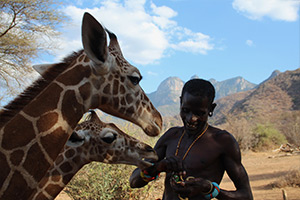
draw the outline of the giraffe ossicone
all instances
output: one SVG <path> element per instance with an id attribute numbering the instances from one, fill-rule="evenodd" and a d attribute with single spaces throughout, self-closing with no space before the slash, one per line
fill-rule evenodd
<path id="1" fill-rule="evenodd" d="M 119 129 L 118 127 L 111 123 L 105 123 L 100 120 L 95 111 L 90 111 L 88 120 L 78 124 L 67 143 L 63 150 L 59 155 L 54 164 L 40 182 L 36 191 L 29 199 L 36 200 L 49 200 L 54 199 L 59 194 L 78 171 L 85 165 L 93 161 L 101 162 L 111 164 L 128 164 L 137 166 L 143 169 L 152 165 L 144 159 L 148 159 L 154 161 L 158 159 L 156 154 L 152 147 L 128 135 Z"/>
<path id="2" fill-rule="evenodd" d="M 98 108 L 107 113 L 135 123 L 143 129 L 145 133 L 153 137 L 160 133 L 162 126 L 162 117 L 154 107 L 138 83 L 141 79 L 141 75 L 138 69 L 127 62 L 123 56 L 116 37 L 113 33 L 106 31 L 91 14 L 85 13 L 82 24 L 82 40 L 84 49 L 74 53 L 66 58 L 61 63 L 46 65 L 42 71 L 42 78 L 38 79 L 21 94 L 0 111 L 0 161 L 1 165 L 0 178 L 0 198 L 5 200 L 26 199 L 34 192 L 38 183 L 46 173 L 64 146 L 83 114 L 90 109 Z M 111 40 L 107 46 L 107 32 Z"/>

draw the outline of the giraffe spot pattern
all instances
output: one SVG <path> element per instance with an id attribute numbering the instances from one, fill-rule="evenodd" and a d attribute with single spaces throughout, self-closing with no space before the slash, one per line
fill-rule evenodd
<path id="1" fill-rule="evenodd" d="M 63 182 L 65 185 L 72 179 L 73 175 L 71 174 L 67 174 L 69 175 L 65 175 L 63 178 Z"/>
<path id="2" fill-rule="evenodd" d="M 126 100 L 128 104 L 131 104 L 133 102 L 133 98 L 131 94 L 127 94 L 126 96 Z"/>
<path id="3" fill-rule="evenodd" d="M 95 108 L 99 106 L 97 105 L 100 105 L 100 98 L 98 94 L 94 95 L 93 94 L 91 101 L 91 108 Z"/>
<path id="4" fill-rule="evenodd" d="M 117 95 L 119 90 L 119 84 L 118 80 L 114 80 L 113 89 L 113 95 Z"/>
<path id="5" fill-rule="evenodd" d="M 27 153 L 27 156 L 24 162 L 23 166 L 26 171 L 31 175 L 33 176 L 36 181 L 40 180 L 45 174 L 50 166 L 50 165 L 43 155 L 43 153 L 40 148 L 38 144 L 34 143 L 30 148 Z M 35 162 L 38 160 L 40 162 Z M 32 163 L 35 163 L 33 166 Z M 45 167 L 46 165 L 47 167 L 47 168 Z"/>
<path id="6" fill-rule="evenodd" d="M 55 160 L 58 155 L 60 152 L 63 146 L 59 148 L 57 144 L 61 144 L 61 145 L 65 144 L 69 136 L 61 127 L 59 127 L 52 132 L 42 137 L 41 138 L 40 140 L 42 145 L 44 149 L 52 160 Z M 52 148 L 55 147 L 57 148 Z"/>
<path id="7" fill-rule="evenodd" d="M 57 194 L 57 190 L 58 191 L 62 188 L 58 185 L 54 184 L 49 184 L 45 189 L 45 190 L 49 195 L 54 196 Z"/>
<path id="8" fill-rule="evenodd" d="M 39 183 L 39 187 L 41 188 L 46 185 L 46 184 L 49 180 L 50 175 L 47 171 L 47 173 Z"/>
<path id="9" fill-rule="evenodd" d="M 119 106 L 119 99 L 120 98 L 116 97 L 114 98 L 113 99 L 113 107 L 117 110 Z"/>
<path id="10" fill-rule="evenodd" d="M 64 118 L 72 128 L 75 128 L 77 124 L 81 117 L 81 113 L 85 113 L 83 111 L 84 109 L 82 104 L 78 103 L 76 99 L 76 95 L 74 91 L 68 90 L 64 95 L 62 103 L 62 109 L 61 107 L 62 113 Z"/>
<path id="11" fill-rule="evenodd" d="M 91 84 L 88 82 L 86 83 L 80 87 L 79 86 L 79 91 L 81 96 L 84 101 L 88 99 L 90 97 L 91 93 Z"/>
<path id="12" fill-rule="evenodd" d="M 110 84 L 108 84 L 104 87 L 103 92 L 105 94 L 110 94 L 111 93 L 110 90 Z"/>
<path id="13" fill-rule="evenodd" d="M 126 104 L 125 98 L 121 98 L 121 102 L 120 102 L 122 106 L 125 106 Z"/>
<path id="14" fill-rule="evenodd" d="M 93 78 L 91 82 L 92 82 L 93 86 L 98 90 L 99 90 L 101 85 L 103 84 L 104 80 L 102 79 L 99 80 L 95 78 Z"/>
<path id="15" fill-rule="evenodd" d="M 38 117 L 42 115 L 42 114 L 53 110 L 56 109 L 61 94 L 60 94 L 63 90 L 60 86 L 55 83 L 52 83 L 46 88 L 44 92 L 40 95 L 39 96 L 38 100 L 33 100 L 29 105 L 25 107 L 23 111 L 27 114 L 33 117 Z"/>
<path id="16" fill-rule="evenodd" d="M 0 160 L 1 166 L 0 181 L 0 185 L 3 185 L 4 182 L 10 172 L 10 168 L 7 162 L 6 157 L 3 153 L 0 152 Z"/>
<path id="17" fill-rule="evenodd" d="M 65 154 L 66 158 L 70 158 L 74 156 L 76 152 L 75 151 L 74 149 L 68 149 Z"/>
<path id="18" fill-rule="evenodd" d="M 55 169 L 52 173 L 51 176 L 52 176 L 51 179 L 52 181 L 56 182 L 60 181 L 61 177 L 61 175 L 59 171 Z"/>
<path id="19" fill-rule="evenodd" d="M 72 167 L 67 161 L 66 163 L 64 163 L 60 166 L 60 170 L 65 173 L 72 171 L 73 168 Z"/>
<path id="20" fill-rule="evenodd" d="M 39 132 L 43 132 L 48 130 L 56 124 L 58 120 L 58 114 L 54 112 L 49 112 L 51 113 L 47 113 L 41 116 L 37 122 L 37 127 L 39 131 Z"/>
<path id="21" fill-rule="evenodd" d="M 127 113 L 129 114 L 133 114 L 135 111 L 134 107 L 132 106 L 127 109 L 126 110 Z"/>
<path id="22" fill-rule="evenodd" d="M 11 179 L 12 183 L 13 182 L 17 184 L 15 185 L 10 184 L 8 188 L 5 191 L 3 195 L 2 197 L 1 195 L 1 199 L 9 200 L 24 199 L 28 199 L 31 193 L 32 192 L 35 190 L 28 187 L 26 192 L 20 190 L 16 191 L 15 188 L 21 188 L 25 185 L 27 185 L 26 181 L 19 171 L 17 170 L 16 170 L 13 175 Z"/>
<path id="23" fill-rule="evenodd" d="M 5 149 L 9 150 L 13 149 L 17 147 L 22 147 L 28 144 L 31 140 L 35 138 L 35 134 L 32 123 L 21 115 L 17 115 L 17 116 L 7 123 L 4 129 L 4 133 L 2 141 L 2 147 Z M 17 126 L 15 125 L 18 124 Z M 23 131 L 26 130 L 28 131 Z"/>
<path id="24" fill-rule="evenodd" d="M 47 199 L 47 198 L 43 193 L 39 193 L 36 197 L 36 199 Z"/>
<path id="25" fill-rule="evenodd" d="M 76 85 L 80 83 L 83 79 L 84 77 L 88 77 L 91 75 L 91 71 L 89 67 L 85 67 L 82 65 L 78 65 L 74 67 L 74 68 L 67 71 L 57 78 L 57 82 L 58 81 L 62 83 L 67 86 L 72 85 Z"/>
<path id="26" fill-rule="evenodd" d="M 61 154 L 56 158 L 55 162 L 60 163 L 64 160 L 63 154 L 62 156 Z"/>
<path id="27" fill-rule="evenodd" d="M 120 85 L 120 94 L 125 94 L 125 90 L 126 91 L 124 86 L 122 85 Z"/>
<path id="28" fill-rule="evenodd" d="M 121 83 L 124 83 L 125 79 L 124 75 L 123 77 L 122 75 L 120 79 Z"/>
<path id="29" fill-rule="evenodd" d="M 107 104 L 108 100 L 108 98 L 104 96 L 101 98 L 101 104 L 103 105 Z"/>
<path id="30" fill-rule="evenodd" d="M 13 165 L 18 166 L 21 162 L 24 155 L 24 154 L 23 150 L 15 150 L 17 151 L 13 151 L 10 156 L 10 160 Z"/>

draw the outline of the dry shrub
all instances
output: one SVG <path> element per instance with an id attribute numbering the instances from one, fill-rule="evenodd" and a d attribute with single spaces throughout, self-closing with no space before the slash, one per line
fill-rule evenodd
<path id="1" fill-rule="evenodd" d="M 291 171 L 284 176 L 279 178 L 278 180 L 272 183 L 271 184 L 272 187 L 275 188 L 294 187 L 300 187 L 300 168 L 299 170 L 295 170 Z"/>

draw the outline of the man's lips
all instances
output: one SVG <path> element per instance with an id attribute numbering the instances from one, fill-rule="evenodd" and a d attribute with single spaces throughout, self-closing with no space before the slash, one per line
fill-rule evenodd
<path id="1" fill-rule="evenodd" d="M 192 123 L 194 124 L 186 122 L 186 127 L 189 129 L 197 129 L 198 127 L 198 123 Z"/>

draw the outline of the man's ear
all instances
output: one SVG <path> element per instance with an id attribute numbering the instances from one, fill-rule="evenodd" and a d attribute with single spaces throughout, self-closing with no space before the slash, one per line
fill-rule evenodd
<path id="1" fill-rule="evenodd" d="M 216 103 L 212 103 L 211 110 L 212 113 L 217 105 Z"/>
<path id="2" fill-rule="evenodd" d="M 213 112 L 215 108 L 217 105 L 216 103 L 212 103 L 211 106 L 208 116 L 209 114 L 209 117 L 212 117 L 213 116 Z"/>

